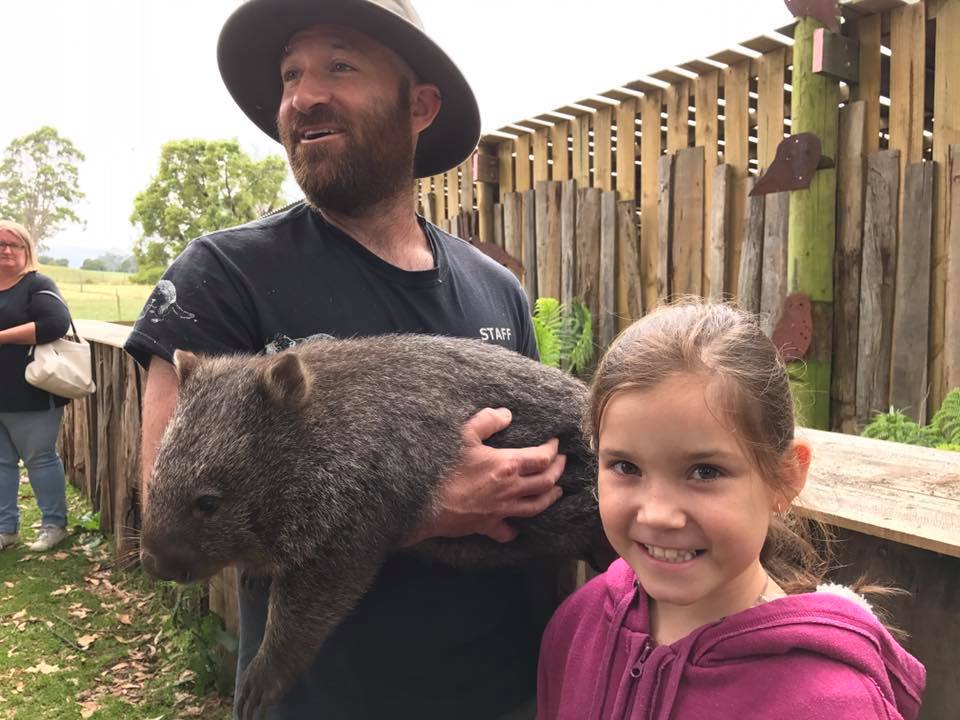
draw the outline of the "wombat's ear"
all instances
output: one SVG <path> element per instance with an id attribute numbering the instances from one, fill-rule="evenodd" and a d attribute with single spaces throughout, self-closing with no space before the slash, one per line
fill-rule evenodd
<path id="1" fill-rule="evenodd" d="M 194 371 L 200 363 L 199 358 L 191 352 L 177 349 L 174 353 L 173 359 L 178 379 L 178 383 L 181 387 Z"/>
<path id="2" fill-rule="evenodd" d="M 307 402 L 310 386 L 309 374 L 297 355 L 291 352 L 282 352 L 277 355 L 275 360 L 268 365 L 261 375 L 262 385 L 268 396 L 278 405 L 299 407 Z"/>

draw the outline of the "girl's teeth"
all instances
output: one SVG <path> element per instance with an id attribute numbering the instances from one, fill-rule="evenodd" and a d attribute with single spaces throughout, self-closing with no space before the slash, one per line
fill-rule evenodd
<path id="1" fill-rule="evenodd" d="M 696 557 L 696 551 L 682 550 L 645 545 L 648 552 L 656 559 L 673 563 L 680 563 L 689 561 Z"/>

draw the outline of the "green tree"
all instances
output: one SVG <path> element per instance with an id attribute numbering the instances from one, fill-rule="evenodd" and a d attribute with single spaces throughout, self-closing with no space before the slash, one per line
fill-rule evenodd
<path id="1" fill-rule="evenodd" d="M 71 207 L 84 196 L 78 185 L 78 165 L 85 157 L 68 139 L 64 138 L 52 127 L 44 126 L 32 133 L 12 141 L 5 150 L 0 168 L 0 216 L 20 222 L 30 231 L 39 249 L 45 249 L 45 241 L 68 223 L 79 223 L 80 219 Z"/>
<path id="2" fill-rule="evenodd" d="M 283 205 L 280 190 L 287 173 L 286 161 L 280 156 L 270 156 L 258 162 L 253 160 L 241 150 L 237 141 L 180 140 L 167 143 L 162 147 L 159 170 L 147 188 L 136 196 L 131 222 L 141 228 L 143 236 L 134 244 L 134 252 L 142 278 L 154 277 L 194 238 L 207 233 L 247 222 Z"/>
<path id="3" fill-rule="evenodd" d="M 68 267 L 70 262 L 67 258 L 57 258 L 47 255 L 38 255 L 38 262 L 42 265 L 46 265 Z"/>
<path id="4" fill-rule="evenodd" d="M 105 271 L 108 269 L 104 260 L 100 258 L 93 259 L 88 258 L 83 261 L 80 269 L 95 271 Z"/>

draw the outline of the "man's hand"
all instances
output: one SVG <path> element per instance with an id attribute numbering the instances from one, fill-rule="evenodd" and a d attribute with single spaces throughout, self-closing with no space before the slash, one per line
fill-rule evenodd
<path id="1" fill-rule="evenodd" d="M 441 485 L 440 512 L 407 541 L 410 545 L 434 537 L 460 537 L 472 534 L 484 534 L 500 542 L 509 542 L 518 533 L 503 520 L 508 517 L 530 517 L 541 513 L 561 497 L 563 491 L 556 484 L 564 469 L 566 456 L 558 454 L 558 439 L 553 439 L 537 447 L 514 449 L 495 448 L 485 445 L 483 441 L 510 425 L 512 416 L 509 410 L 487 408 L 479 412 L 466 423 L 462 433 L 464 450 L 459 465 Z"/>

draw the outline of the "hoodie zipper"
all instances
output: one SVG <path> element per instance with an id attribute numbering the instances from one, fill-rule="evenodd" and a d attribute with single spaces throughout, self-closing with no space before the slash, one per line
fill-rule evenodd
<path id="1" fill-rule="evenodd" d="M 638 680 L 642 675 L 645 662 L 649 657 L 652 651 L 652 646 L 651 641 L 647 640 L 639 657 L 630 671 L 630 675 L 634 680 Z"/>

